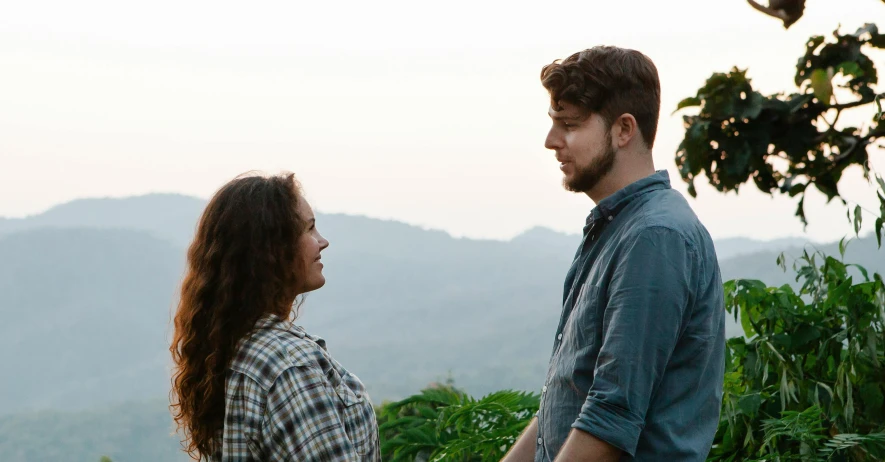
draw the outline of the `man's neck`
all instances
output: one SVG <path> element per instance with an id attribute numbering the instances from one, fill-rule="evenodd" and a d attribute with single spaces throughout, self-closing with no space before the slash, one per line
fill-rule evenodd
<path id="1" fill-rule="evenodd" d="M 596 204 L 627 186 L 637 181 L 647 177 L 655 173 L 655 169 L 650 153 L 646 155 L 634 155 L 616 164 L 612 170 L 594 186 L 594 188 L 584 192 Z"/>

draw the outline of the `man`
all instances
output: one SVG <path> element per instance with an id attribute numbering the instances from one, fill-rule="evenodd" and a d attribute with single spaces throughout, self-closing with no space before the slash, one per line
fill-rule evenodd
<path id="1" fill-rule="evenodd" d="M 550 116 L 553 122 L 544 146 L 555 151 L 567 190 L 587 194 L 596 204 L 586 221 L 581 244 L 565 280 L 563 306 L 538 414 L 504 459 L 508 461 L 705 461 L 718 425 L 724 370 L 724 297 L 718 264 L 711 238 L 681 194 L 671 188 L 667 171 L 655 171 L 652 154 L 660 106 L 660 86 L 656 68 L 650 59 L 637 51 L 612 47 L 594 47 L 544 67 L 540 78 L 551 97 Z"/>

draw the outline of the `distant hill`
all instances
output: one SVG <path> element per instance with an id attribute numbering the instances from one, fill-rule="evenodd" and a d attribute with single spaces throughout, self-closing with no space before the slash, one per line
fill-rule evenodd
<path id="1" fill-rule="evenodd" d="M 560 309 L 562 281 L 581 237 L 536 227 L 509 241 L 457 239 L 441 231 L 427 230 L 393 221 L 337 214 L 318 214 L 318 226 L 332 244 L 324 254 L 328 286 L 307 296 L 300 321 L 308 330 L 327 339 L 330 350 L 345 365 L 365 381 L 375 402 L 405 396 L 450 373 L 457 383 L 476 395 L 502 388 L 537 389 L 543 378 Z M 164 398 L 168 391 L 168 361 L 169 320 L 183 268 L 185 249 L 204 201 L 177 195 L 153 195 L 127 199 L 88 199 L 65 204 L 32 218 L 0 220 L 0 365 L 7 380 L 0 381 L 0 415 L 40 409 L 86 409 L 125 401 Z M 724 278 L 757 278 L 774 285 L 793 281 L 774 264 L 778 253 L 759 241 L 729 240 L 716 242 Z M 874 241 L 867 239 L 850 244 L 847 259 L 866 263 L 870 270 L 884 271 L 882 253 L 876 250 Z M 728 333 L 738 335 L 740 331 L 732 321 Z"/>
<path id="2" fill-rule="evenodd" d="M 0 238 L 0 340 L 0 364 L 4 377 L 0 382 L 0 413 L 32 408 L 83 408 L 141 397 L 158 396 L 168 384 L 166 365 L 167 326 L 175 284 L 181 273 L 183 255 L 178 247 L 139 231 L 125 230 L 41 229 Z"/>
<path id="3" fill-rule="evenodd" d="M 93 228 L 106 229 L 110 228 L 139 230 L 170 241 L 178 246 L 186 246 L 192 237 L 198 219 L 205 205 L 205 201 L 201 199 L 177 194 L 149 194 L 149 195 L 121 198 L 79 199 L 53 207 L 45 212 L 35 216 L 13 219 L 0 217 L 0 235 L 37 228 Z"/>
<path id="4" fill-rule="evenodd" d="M 44 411 L 18 415 L 0 416 L 0 452 L 3 462 L 99 462 L 100 456 L 108 456 L 115 462 L 188 462 L 189 458 L 180 449 L 179 439 L 172 435 L 174 428 L 170 413 L 164 400 L 152 400 L 141 402 L 132 402 L 80 412 Z"/>
<path id="5" fill-rule="evenodd" d="M 738 237 L 734 238 L 717 239 L 714 243 L 718 258 L 722 261 L 735 257 L 745 255 L 757 254 L 761 252 L 778 252 L 801 247 L 811 242 L 806 239 L 796 237 L 790 238 L 783 238 L 766 241 Z"/>
<path id="6" fill-rule="evenodd" d="M 53 207 L 43 213 L 30 217 L 13 219 L 0 217 L 0 236 L 14 232 L 46 227 L 67 228 L 130 229 L 141 230 L 180 246 L 187 246 L 206 201 L 198 198 L 176 194 L 149 194 L 124 198 L 99 198 L 79 199 Z M 327 219 L 369 229 L 369 236 L 383 239 L 386 244 L 395 244 L 398 239 L 418 239 L 422 242 L 432 238 L 435 243 L 444 243 L 451 240 L 449 235 L 443 231 L 427 230 L 394 221 L 347 215 L 324 215 Z M 581 239 L 579 232 L 566 234 L 541 227 L 535 227 L 528 230 L 511 240 L 515 244 L 555 255 L 574 253 Z M 745 238 L 728 238 L 716 240 L 715 245 L 719 258 L 723 260 L 734 256 L 751 254 L 763 251 L 788 249 L 805 245 L 807 240 L 797 237 L 764 241 Z M 392 237 L 385 232 L 395 230 Z"/>

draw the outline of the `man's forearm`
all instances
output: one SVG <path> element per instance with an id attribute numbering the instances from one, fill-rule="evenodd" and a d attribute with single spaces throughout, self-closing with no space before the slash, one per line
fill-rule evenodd
<path id="1" fill-rule="evenodd" d="M 534 418 L 501 462 L 529 462 L 534 461 L 536 449 L 536 439 L 538 426 L 537 422 L 537 418 Z"/>
<path id="2" fill-rule="evenodd" d="M 576 462 L 581 461 L 604 462 L 617 462 L 620 458 L 622 454 L 621 450 L 586 432 L 578 429 L 573 429 L 555 460 L 555 462 Z"/>

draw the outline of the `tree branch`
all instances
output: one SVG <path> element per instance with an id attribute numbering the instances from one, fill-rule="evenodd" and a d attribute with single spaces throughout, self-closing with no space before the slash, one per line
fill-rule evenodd
<path id="1" fill-rule="evenodd" d="M 856 107 L 868 104 L 874 102 L 876 98 L 885 98 L 885 93 L 881 93 L 876 95 L 871 99 L 863 99 L 849 103 L 840 104 L 836 104 L 828 106 L 826 105 L 827 109 L 835 109 L 839 111 L 846 109 L 850 109 Z"/>
<path id="2" fill-rule="evenodd" d="M 752 7 L 758 11 L 781 20 L 785 22 L 788 18 L 784 10 L 775 10 L 771 8 L 762 5 L 753 0 L 746 0 Z"/>

